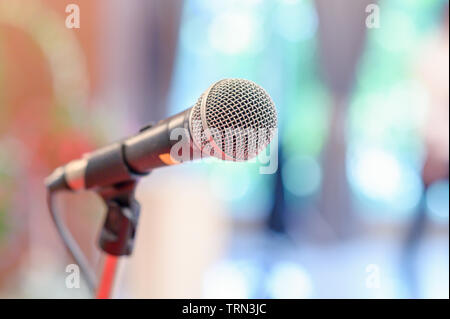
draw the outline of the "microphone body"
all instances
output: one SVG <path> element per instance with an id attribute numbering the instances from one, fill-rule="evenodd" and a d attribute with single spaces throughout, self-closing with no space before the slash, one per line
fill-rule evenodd
<path id="1" fill-rule="evenodd" d="M 110 144 L 56 169 L 46 180 L 46 184 L 49 189 L 56 190 L 62 189 L 73 190 L 100 188 L 134 180 L 139 176 L 147 174 L 153 169 L 194 159 L 205 155 L 217 157 L 224 160 L 238 161 L 247 160 L 254 157 L 270 143 L 277 125 L 276 109 L 272 100 L 265 90 L 253 82 L 241 79 L 225 79 L 212 84 L 200 97 L 194 106 L 155 124 L 144 127 L 138 134 L 121 141 Z M 172 147 L 178 142 L 185 143 L 175 154 L 176 160 L 171 155 Z M 179 154 L 180 149 L 183 153 L 189 150 L 189 154 Z M 233 134 L 227 135 L 230 130 Z M 212 136 L 211 131 L 216 132 Z"/>
<path id="2" fill-rule="evenodd" d="M 192 108 L 189 109 L 172 116 L 153 125 L 149 125 L 142 128 L 138 134 L 121 141 L 116 142 L 101 148 L 91 153 L 86 154 L 80 159 L 74 160 L 55 170 L 53 174 L 49 176 L 46 182 L 47 185 L 55 184 L 55 188 L 65 188 L 71 190 L 90 189 L 98 187 L 110 186 L 122 182 L 131 180 L 139 176 L 148 174 L 153 169 L 169 165 L 178 164 L 170 156 L 170 148 L 179 141 L 170 139 L 171 132 L 175 129 L 183 129 L 190 141 L 191 140 L 189 132 L 189 119 Z M 193 149 L 194 143 L 188 146 Z"/>
<path id="3" fill-rule="evenodd" d="M 170 153 L 172 146 L 180 140 L 172 139 L 171 135 L 174 130 L 178 129 L 183 131 L 190 142 L 192 141 L 190 134 L 190 116 L 193 108 L 190 108 L 159 122 L 155 125 L 142 129 L 140 134 L 130 138 L 124 142 L 124 155 L 128 164 L 133 171 L 139 173 L 146 173 L 155 168 L 179 163 L 171 158 Z M 195 144 L 190 143 L 191 150 Z"/>

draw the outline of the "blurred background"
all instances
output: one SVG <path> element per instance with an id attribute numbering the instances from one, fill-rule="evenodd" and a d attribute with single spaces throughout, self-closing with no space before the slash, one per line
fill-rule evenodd
<path id="1" fill-rule="evenodd" d="M 448 1 L 354 0 L 186 0 L 0 0 L 0 298 L 78 298 L 90 296 L 83 281 L 80 290 L 65 287 L 66 266 L 73 262 L 64 249 L 46 207 L 43 179 L 56 167 L 95 148 L 134 133 L 144 125 L 190 107 L 211 83 L 226 77 L 251 79 L 266 89 L 275 101 L 279 114 L 278 172 L 261 176 L 256 163 L 196 162 L 158 170 L 140 182 L 137 193 L 142 209 L 134 254 L 122 262 L 114 296 L 118 298 L 449 298 L 449 46 Z M 58 202 L 70 227 L 95 269 L 101 269 L 103 258 L 96 241 L 104 216 L 104 206 L 94 193 L 62 194 Z M 80 11 L 80 28 L 66 28 L 67 4 L 78 4 Z"/>

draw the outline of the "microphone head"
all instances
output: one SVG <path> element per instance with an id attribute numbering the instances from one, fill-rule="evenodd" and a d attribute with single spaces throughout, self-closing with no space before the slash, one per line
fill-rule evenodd
<path id="1" fill-rule="evenodd" d="M 190 125 L 191 135 L 195 145 L 205 154 L 226 160 L 237 161 L 244 161 L 252 158 L 267 147 L 274 135 L 277 127 L 277 114 L 274 103 L 266 91 L 254 82 L 243 79 L 224 79 L 213 84 L 202 94 L 193 108 L 190 117 Z"/>

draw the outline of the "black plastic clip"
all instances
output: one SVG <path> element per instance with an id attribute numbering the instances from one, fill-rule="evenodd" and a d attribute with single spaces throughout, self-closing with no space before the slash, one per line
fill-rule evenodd
<path id="1" fill-rule="evenodd" d="M 128 182 L 118 184 L 114 186 L 100 189 L 98 192 L 104 200 L 107 207 L 107 212 L 104 224 L 100 234 L 99 243 L 102 250 L 109 254 L 117 256 L 131 255 L 133 250 L 136 232 L 140 211 L 140 206 L 134 196 L 136 181 L 133 180 Z"/>

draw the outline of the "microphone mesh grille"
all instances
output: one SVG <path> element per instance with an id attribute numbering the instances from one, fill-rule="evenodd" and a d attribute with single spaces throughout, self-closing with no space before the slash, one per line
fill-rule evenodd
<path id="1" fill-rule="evenodd" d="M 210 90 L 206 97 L 204 93 L 197 102 L 192 111 L 191 120 L 191 128 L 194 141 L 201 149 L 209 152 L 213 149 L 218 149 L 230 159 L 239 161 L 253 158 L 269 144 L 277 127 L 277 115 L 273 101 L 263 88 L 251 81 L 242 79 L 226 79 L 216 83 Z M 214 150 L 212 155 L 221 158 L 221 154 Z M 202 112 L 204 112 L 207 128 L 202 121 Z M 203 98 L 207 98 L 205 108 L 202 109 Z"/>

